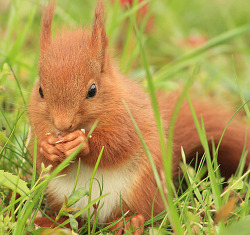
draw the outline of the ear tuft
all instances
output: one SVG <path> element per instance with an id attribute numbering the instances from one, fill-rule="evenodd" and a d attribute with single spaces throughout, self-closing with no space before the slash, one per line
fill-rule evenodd
<path id="1" fill-rule="evenodd" d="M 107 61 L 107 55 L 108 39 L 106 33 L 105 27 L 104 6 L 103 0 L 99 0 L 95 9 L 95 13 L 94 17 L 93 26 L 92 39 L 93 49 L 96 51 L 97 55 L 97 59 L 100 63 L 102 73 L 105 69 L 105 68 Z"/>
<path id="2" fill-rule="evenodd" d="M 103 0 L 99 0 L 97 4 L 95 9 L 95 13 L 93 25 L 93 30 L 98 29 L 99 26 L 104 26 L 104 15 L 105 10 Z"/>
<path id="3" fill-rule="evenodd" d="M 51 42 L 51 29 L 54 12 L 55 6 L 55 1 L 49 1 L 49 3 L 47 7 L 44 7 L 42 17 L 41 33 L 40 40 L 40 48 L 41 52 L 45 51 L 50 44 Z"/>

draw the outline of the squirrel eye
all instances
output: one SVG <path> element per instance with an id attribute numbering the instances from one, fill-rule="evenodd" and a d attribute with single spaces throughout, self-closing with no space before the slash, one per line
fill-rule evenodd
<path id="1" fill-rule="evenodd" d="M 96 90 L 96 85 L 94 84 L 92 84 L 91 87 L 90 87 L 86 98 L 89 99 L 87 98 L 91 98 L 95 96 L 96 94 L 97 88 Z"/>
<path id="2" fill-rule="evenodd" d="M 42 99 L 43 97 L 44 99 L 43 91 L 41 87 L 39 87 L 39 93 Z"/>

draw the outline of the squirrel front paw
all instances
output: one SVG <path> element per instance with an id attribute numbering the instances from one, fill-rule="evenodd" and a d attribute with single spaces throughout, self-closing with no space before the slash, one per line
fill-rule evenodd
<path id="1" fill-rule="evenodd" d="M 67 135 L 60 138 L 53 137 L 50 133 L 45 136 L 41 141 L 40 148 L 40 153 L 49 160 L 53 162 L 61 162 L 67 158 L 70 155 L 82 144 L 83 144 L 81 151 L 81 153 L 85 155 L 89 153 L 89 148 L 87 140 L 86 142 L 86 137 L 84 132 L 80 130 L 77 130 L 73 132 L 68 134 Z"/>
<path id="2" fill-rule="evenodd" d="M 86 136 L 84 131 L 80 130 L 77 130 L 73 132 L 66 135 L 66 136 L 59 138 L 59 139 L 56 143 L 55 147 L 61 152 L 64 153 L 65 157 L 67 157 L 77 150 L 82 143 L 83 145 L 80 152 L 82 153 L 80 154 L 87 155 L 89 152 L 89 148 L 88 141 L 86 141 Z"/>
<path id="3" fill-rule="evenodd" d="M 43 137 L 40 143 L 40 149 L 39 147 L 40 154 L 44 156 L 46 158 L 52 162 L 62 162 L 65 158 L 65 154 L 57 149 L 56 147 L 56 143 L 59 139 L 53 136 L 49 133 L 45 136 Z"/>

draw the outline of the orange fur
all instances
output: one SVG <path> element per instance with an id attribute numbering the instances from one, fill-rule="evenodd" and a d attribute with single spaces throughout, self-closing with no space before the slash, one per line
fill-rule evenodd
<path id="1" fill-rule="evenodd" d="M 80 152 L 78 156 L 84 166 L 93 167 L 103 145 L 104 149 L 100 164 L 99 169 L 114 171 L 118 168 L 123 170 L 134 176 L 129 188 L 124 189 L 126 194 L 122 195 L 124 211 L 128 210 L 143 215 L 146 219 L 150 219 L 152 203 L 157 187 L 151 168 L 132 122 L 124 105 L 123 100 L 127 103 L 140 129 L 144 139 L 155 161 L 156 166 L 159 172 L 162 167 L 161 153 L 158 133 L 149 96 L 139 85 L 120 74 L 113 62 L 108 51 L 108 42 L 104 25 L 104 9 L 103 2 L 99 0 L 95 13 L 92 33 L 86 29 L 62 32 L 51 39 L 51 26 L 54 9 L 54 5 L 50 3 L 44 11 L 42 20 L 41 43 L 41 52 L 39 66 L 40 81 L 34 87 L 31 98 L 29 113 L 33 131 L 33 136 L 37 134 L 38 146 L 37 166 L 39 170 L 41 163 L 55 167 L 61 162 L 42 154 L 42 143 L 49 144 L 49 140 L 44 137 L 49 133 L 55 137 L 59 131 L 64 137 L 82 128 L 88 132 L 95 121 L 99 122 L 87 144 L 88 151 Z M 174 135 L 174 150 L 173 169 L 175 173 L 181 160 L 180 150 L 182 145 L 189 161 L 195 156 L 195 152 L 204 153 L 187 103 L 184 103 L 176 123 Z M 219 153 L 219 161 L 222 173 L 227 177 L 236 170 L 244 144 L 246 127 L 240 124 L 232 123 L 227 130 L 222 142 Z M 209 141 L 213 141 L 217 144 L 230 115 L 203 103 L 193 102 L 198 117 L 203 116 Z M 159 102 L 165 126 L 165 132 L 167 135 L 169 122 L 179 94 L 174 93 L 167 96 L 159 96 Z M 114 211 L 108 215 L 107 222 L 121 217 L 120 205 L 115 205 Z M 162 211 L 164 207 L 159 194 L 156 194 L 156 201 L 154 207 L 156 214 Z M 97 88 L 97 93 L 92 99 L 86 99 L 91 84 L 95 84 Z M 48 191 L 55 208 L 60 208 L 60 203 L 52 189 Z M 61 148 L 56 144 L 52 144 L 48 149 L 48 154 L 57 147 L 58 154 L 67 157 Z M 44 97 L 39 96 L 39 87 L 41 87 Z M 249 164 L 250 158 L 248 154 L 246 164 L 246 168 Z M 71 165 L 65 171 L 70 172 Z"/>
<path id="2" fill-rule="evenodd" d="M 245 137 L 247 137 L 246 150 L 250 147 L 250 134 L 246 127 L 234 118 L 228 126 L 221 142 L 218 157 L 218 163 L 221 165 L 220 170 L 223 176 L 228 177 L 233 174 L 236 170 L 242 154 L 245 142 Z M 200 155 L 204 152 L 200 142 L 189 106 L 185 101 L 181 109 L 175 126 L 174 139 L 174 170 L 176 170 L 181 159 L 180 150 L 180 146 L 182 146 L 185 152 L 188 161 L 191 161 L 197 151 Z M 226 110 L 219 105 L 215 105 L 210 102 L 198 102 L 193 100 L 192 102 L 197 116 L 199 120 L 202 117 L 204 121 L 207 139 L 211 150 L 212 150 L 212 141 L 217 148 L 218 144 L 224 129 L 227 123 L 234 113 Z M 164 117 L 165 121 L 170 119 L 178 97 L 176 94 L 170 94 L 164 103 L 164 107 L 168 109 L 168 114 Z M 250 155 L 248 154 L 246 160 L 245 171 L 250 163 Z"/>

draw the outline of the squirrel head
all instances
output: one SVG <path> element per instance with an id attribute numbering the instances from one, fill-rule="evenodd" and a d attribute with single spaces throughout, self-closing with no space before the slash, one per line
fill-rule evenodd
<path id="1" fill-rule="evenodd" d="M 89 129 L 96 119 L 108 111 L 108 108 L 112 102 L 116 88 L 116 78 L 108 50 L 108 40 L 105 29 L 104 10 L 103 0 L 99 0 L 96 7 L 94 17 L 92 31 L 84 28 L 73 31 L 69 31 L 58 33 L 52 40 L 51 33 L 51 28 L 54 10 L 55 6 L 54 2 L 50 2 L 48 6 L 44 9 L 42 19 L 42 25 L 40 41 L 40 49 L 39 72 L 40 79 L 37 94 L 49 113 L 52 122 L 55 128 L 60 131 L 72 131 L 78 128 L 82 128 Z"/>

